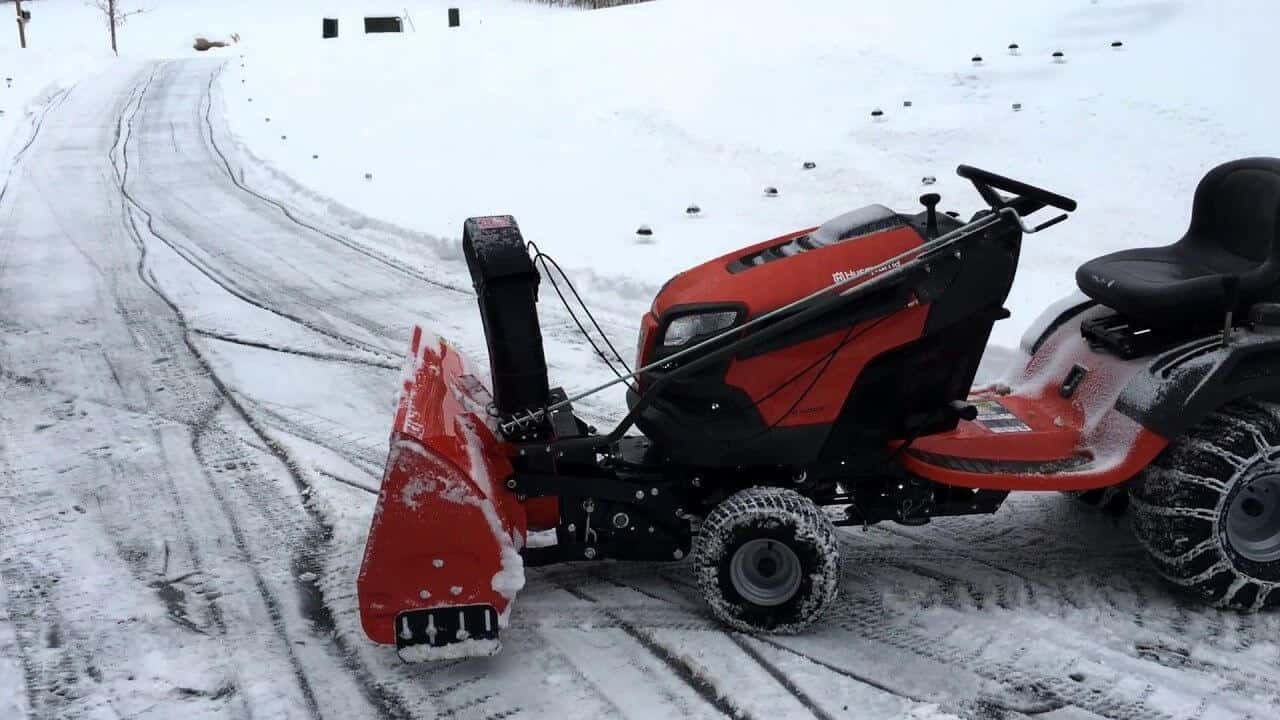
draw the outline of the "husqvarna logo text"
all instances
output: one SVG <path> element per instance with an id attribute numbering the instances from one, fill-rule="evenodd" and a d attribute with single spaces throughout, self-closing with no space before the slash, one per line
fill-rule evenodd
<path id="1" fill-rule="evenodd" d="M 867 268 L 849 271 L 837 271 L 832 274 L 832 280 L 834 284 L 840 284 L 867 275 L 877 275 L 890 270 L 895 269 L 901 266 L 901 261 L 895 261 L 890 264 Z"/>

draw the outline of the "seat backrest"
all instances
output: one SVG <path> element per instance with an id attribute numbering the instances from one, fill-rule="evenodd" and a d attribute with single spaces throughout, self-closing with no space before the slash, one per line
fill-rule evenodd
<path id="1" fill-rule="evenodd" d="M 1185 241 L 1197 245 L 1210 245 L 1261 264 L 1270 262 L 1280 264 L 1280 159 L 1257 157 L 1228 162 L 1211 170 L 1198 185 L 1194 198 L 1191 226 Z"/>

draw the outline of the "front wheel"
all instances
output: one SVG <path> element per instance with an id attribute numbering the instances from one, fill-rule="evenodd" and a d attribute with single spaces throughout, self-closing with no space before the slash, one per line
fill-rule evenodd
<path id="1" fill-rule="evenodd" d="M 1252 400 L 1234 402 L 1213 413 L 1181 439 L 1168 447 L 1132 486 L 1133 529 L 1160 573 L 1167 579 L 1218 606 L 1248 611 L 1280 606 L 1280 404 Z"/>
<path id="2" fill-rule="evenodd" d="M 767 487 L 756 487 L 738 492 L 713 509 L 702 525 L 694 555 L 695 572 L 701 592 L 717 619 L 738 630 L 788 634 L 798 632 L 822 615 L 837 593 L 840 570 L 836 532 L 831 522 L 812 501 L 790 489 Z"/>

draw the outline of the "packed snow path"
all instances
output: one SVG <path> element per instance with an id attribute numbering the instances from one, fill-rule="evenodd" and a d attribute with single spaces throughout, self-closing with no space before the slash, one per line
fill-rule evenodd
<path id="1" fill-rule="evenodd" d="M 904 528 L 892 524 L 842 533 L 843 593 L 830 617 L 799 637 L 752 637 L 726 631 L 708 618 L 687 565 L 579 565 L 531 572 L 498 659 L 404 667 L 391 651 L 368 644 L 357 626 L 353 584 L 380 472 L 399 362 L 413 322 L 419 320 L 477 354 L 484 347 L 463 266 L 433 253 L 437 242 L 319 203 L 256 166 L 225 132 L 214 63 L 195 61 L 114 70 L 57 97 L 31 127 L 31 142 L 3 185 L 0 210 L 0 715 L 39 718 L 817 717 L 822 718 L 1268 718 L 1280 715 L 1280 617 L 1220 613 L 1172 595 L 1151 571 L 1123 523 L 1077 509 L 1055 494 L 1015 498 L 997 515 Z M 549 303 L 543 303 L 554 373 L 571 383 L 589 355 Z M 643 308 L 614 297 L 602 321 L 619 340 L 630 336 Z"/>

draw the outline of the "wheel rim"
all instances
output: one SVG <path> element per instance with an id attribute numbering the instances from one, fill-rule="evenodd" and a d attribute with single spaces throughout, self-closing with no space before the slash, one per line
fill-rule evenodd
<path id="1" fill-rule="evenodd" d="M 799 589 L 802 576 L 801 562 L 795 552 L 785 544 L 775 540 L 762 538 L 749 541 L 738 548 L 730 562 L 730 578 L 735 590 L 745 599 L 753 604 L 761 606 L 778 606 L 790 600 Z"/>
<path id="2" fill-rule="evenodd" d="M 1242 556 L 1252 561 L 1268 563 L 1280 560 L 1280 475 L 1266 475 L 1252 480 L 1236 494 L 1228 510 L 1226 518 L 1226 533 L 1233 549 Z"/>

